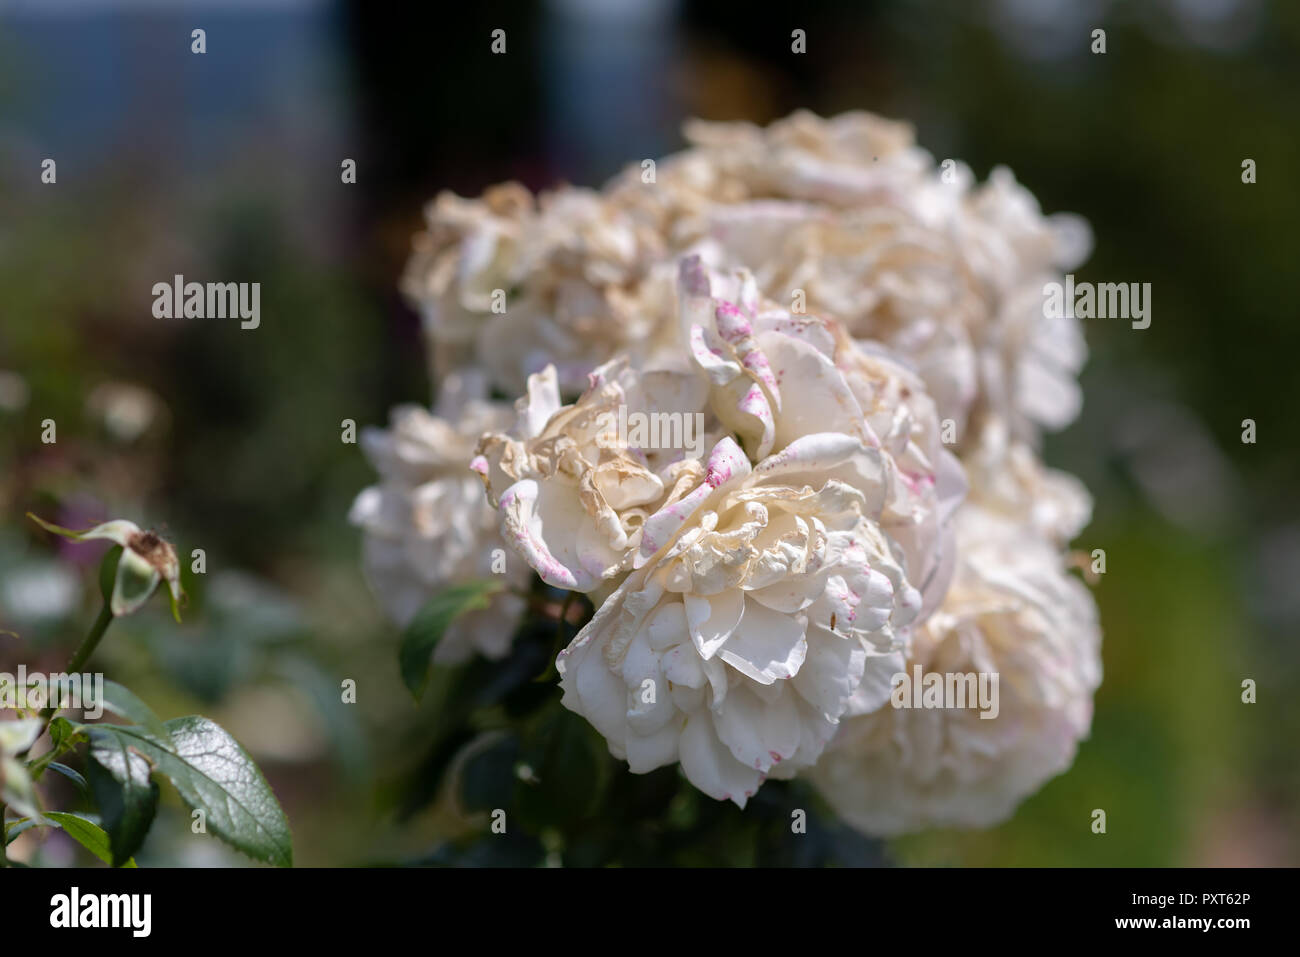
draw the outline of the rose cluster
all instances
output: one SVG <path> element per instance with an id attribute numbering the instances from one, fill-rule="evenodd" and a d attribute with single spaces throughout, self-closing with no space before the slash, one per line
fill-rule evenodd
<path id="1" fill-rule="evenodd" d="M 802 111 L 772 125 L 688 123 L 688 149 L 654 163 L 636 163 L 600 190 L 565 188 L 538 196 L 510 183 L 471 201 L 445 193 L 431 204 L 402 286 L 421 312 L 441 395 L 435 409 L 399 408 L 389 430 L 367 432 L 364 446 L 381 479 L 358 497 L 351 518 L 365 530 L 365 566 L 375 594 L 398 622 L 407 622 L 436 590 L 486 574 L 494 548 L 512 548 L 511 582 L 521 590 L 533 572 L 551 587 L 587 594 L 596 613 L 557 660 L 564 705 L 586 718 L 634 773 L 675 764 L 703 794 L 742 805 L 768 777 L 808 776 L 847 822 L 872 834 L 996 822 L 1071 761 L 1090 724 L 1092 696 L 1100 680 L 1100 635 L 1092 596 L 1068 571 L 1067 545 L 1088 521 L 1091 503 L 1081 484 L 1039 461 L 1041 430 L 1066 426 L 1081 408 L 1077 374 L 1086 354 L 1077 320 L 1044 318 L 1041 289 L 1087 256 L 1091 235 L 1077 217 L 1043 217 L 1035 198 L 1001 167 L 982 185 L 951 159 L 936 165 L 904 125 L 859 112 L 824 120 Z M 992 721 L 970 707 L 901 708 L 893 701 L 897 675 L 996 674 L 1001 701 Z M 442 660 L 506 654 L 525 603 L 507 589 L 456 625 L 437 653 Z M 628 421 L 665 426 L 629 438 Z"/>

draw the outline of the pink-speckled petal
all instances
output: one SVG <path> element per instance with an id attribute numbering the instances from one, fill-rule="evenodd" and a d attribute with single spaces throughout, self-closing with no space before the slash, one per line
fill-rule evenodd
<path id="1" fill-rule="evenodd" d="M 752 470 L 749 460 L 731 437 L 724 437 L 712 449 L 706 465 L 706 480 L 708 485 L 714 488 L 718 488 L 748 476 Z"/>
<path id="2" fill-rule="evenodd" d="M 540 490 L 537 482 L 526 478 L 509 487 L 502 496 L 499 509 L 502 535 L 514 547 L 548 584 L 567 589 L 588 590 L 596 584 L 587 574 L 575 571 L 556 558 L 543 538 L 543 522 L 537 511 Z"/>
<path id="3" fill-rule="evenodd" d="M 778 476 L 794 472 L 829 470 L 859 458 L 874 462 L 883 482 L 880 453 L 857 438 L 843 433 L 833 432 L 820 432 L 803 436 L 792 442 L 779 452 L 764 459 L 754 467 L 755 475 Z"/>
<path id="4" fill-rule="evenodd" d="M 727 357 L 719 351 L 710 347 L 704 327 L 697 325 L 691 327 L 689 334 L 689 344 L 692 356 L 699 367 L 713 384 L 721 386 L 733 380 L 742 374 L 741 366 Z"/>
<path id="5" fill-rule="evenodd" d="M 712 496 L 717 489 L 736 484 L 752 472 L 749 460 L 730 437 L 723 437 L 712 450 L 706 464 L 706 481 L 679 500 L 661 509 L 645 520 L 639 551 L 635 564 L 637 568 L 666 545 L 670 544 L 675 535 L 702 504 Z"/>
<path id="6" fill-rule="evenodd" d="M 760 430 L 755 452 L 755 457 L 761 459 L 769 455 L 775 438 L 775 425 L 771 406 L 767 396 L 758 383 L 753 383 L 737 405 L 739 411 L 757 420 Z"/>

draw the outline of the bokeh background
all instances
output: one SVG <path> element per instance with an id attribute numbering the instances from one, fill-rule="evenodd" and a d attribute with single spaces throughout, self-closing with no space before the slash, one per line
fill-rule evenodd
<path id="1" fill-rule="evenodd" d="M 199 710 L 226 725 L 263 766 L 293 822 L 298 863 L 610 863 L 598 837 L 657 787 L 655 823 L 628 823 L 614 863 L 868 863 L 970 865 L 1271 865 L 1300 863 L 1300 474 L 1300 335 L 1294 288 L 1300 253 L 1300 6 L 1287 0 L 919 0 L 798 3 L 779 15 L 753 3 L 650 0 L 548 0 L 536 4 L 85 0 L 0 0 L 0 630 L 0 669 L 58 670 L 94 613 L 93 547 L 55 545 L 22 517 L 28 509 L 79 528 L 105 516 L 131 517 L 208 556 L 182 627 L 168 621 L 163 604 L 114 627 L 97 664 L 168 717 Z M 784 829 L 801 795 L 769 784 L 749 812 L 701 806 L 663 774 L 637 792 L 615 782 L 585 814 L 588 850 L 545 827 L 511 842 L 480 840 L 485 825 L 437 784 L 462 740 L 442 727 L 458 675 L 417 706 L 398 679 L 395 630 L 382 619 L 362 580 L 348 505 L 373 476 L 356 446 L 340 442 L 340 421 L 382 424 L 392 404 L 430 399 L 418 319 L 396 288 L 424 203 L 442 188 L 473 195 L 495 182 L 599 184 L 626 163 L 678 149 L 683 118 L 772 120 L 802 106 L 826 115 L 858 107 L 913 121 L 926 149 L 968 162 L 979 177 L 1005 162 L 1050 211 L 1071 210 L 1091 220 L 1097 248 L 1078 279 L 1152 283 L 1152 327 L 1138 332 L 1119 320 L 1085 320 L 1090 349 L 1082 419 L 1046 444 L 1047 461 L 1081 476 L 1096 496 L 1095 518 L 1076 547 L 1106 549 L 1107 571 L 1095 589 L 1103 620 L 1105 673 L 1092 734 L 1069 772 L 1051 782 L 1003 826 L 984 832 L 932 832 L 880 845 L 818 820 L 820 851 L 792 859 L 772 850 L 765 819 Z M 262 283 L 262 328 L 153 319 L 151 285 L 176 275 Z M 187 811 L 170 794 L 141 864 L 242 864 L 214 840 L 189 835 Z M 18 854 L 45 865 L 83 862 L 58 833 Z M 342 679 L 358 681 L 357 705 L 339 705 Z M 507 30 L 507 55 L 488 52 L 494 28 Z M 1092 808 L 1107 810 L 1108 834 L 1090 832 Z M 342 159 L 357 160 L 357 184 L 340 183 Z M 190 54 L 193 28 L 206 29 L 207 54 Z M 1090 53 L 1092 29 L 1107 30 L 1107 53 Z M 57 184 L 41 184 L 43 158 L 57 160 Z M 791 53 L 792 29 L 807 31 L 807 54 Z M 1241 183 L 1244 158 L 1257 161 L 1258 183 Z M 1258 682 L 1258 703 L 1241 703 L 1244 679 Z M 44 419 L 57 421 L 57 444 L 41 443 Z M 1242 443 L 1245 418 L 1257 422 L 1257 442 Z"/>

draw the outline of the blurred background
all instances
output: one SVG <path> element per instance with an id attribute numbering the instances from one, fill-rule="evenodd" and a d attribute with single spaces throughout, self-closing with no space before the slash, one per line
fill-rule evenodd
<path id="1" fill-rule="evenodd" d="M 182 626 L 172 624 L 162 603 L 116 626 L 96 663 L 167 717 L 199 711 L 225 724 L 262 765 L 293 823 L 298 863 L 873 863 L 965 865 L 1271 865 L 1300 863 L 1300 457 L 1300 344 L 1293 281 L 1300 254 L 1300 5 L 1283 0 L 917 0 L 801 3 L 778 15 L 749 3 L 610 0 L 398 5 L 322 0 L 0 0 L 0 630 L 0 670 L 58 670 L 95 612 L 94 547 L 56 545 L 23 517 L 28 509 L 73 527 L 127 516 L 208 557 Z M 628 162 L 677 150 L 684 117 L 770 121 L 803 106 L 825 115 L 859 107 L 914 122 L 924 148 L 969 163 L 979 178 L 1007 163 L 1048 211 L 1075 211 L 1092 222 L 1097 248 L 1078 280 L 1152 283 L 1152 327 L 1137 333 L 1124 321 L 1084 320 L 1091 350 L 1082 419 L 1046 443 L 1047 462 L 1080 475 L 1096 497 L 1095 519 L 1076 547 L 1108 553 L 1099 585 L 1105 670 L 1093 731 L 1072 769 L 1026 802 L 1010 822 L 987 832 L 934 832 L 879 845 L 819 818 L 816 850 L 793 860 L 772 849 L 765 820 L 782 827 L 805 794 L 768 785 L 749 811 L 702 806 L 661 771 L 627 791 L 619 780 L 562 835 L 543 827 L 488 847 L 472 801 L 450 800 L 437 783 L 463 742 L 440 727 L 448 700 L 476 676 L 448 677 L 417 706 L 398 679 L 395 630 L 382 619 L 360 576 L 358 535 L 345 521 L 351 498 L 374 478 L 357 447 L 340 442 L 340 421 L 382 425 L 392 404 L 430 399 L 418 319 L 396 289 L 425 202 L 443 188 L 474 196 L 493 182 L 597 185 Z M 153 319 L 151 285 L 176 275 L 261 282 L 261 329 Z M 214 840 L 190 836 L 186 809 L 170 794 L 140 864 L 242 864 Z M 57 832 L 22 853 L 43 864 L 77 863 L 81 851 Z M 339 705 L 339 681 L 358 681 L 357 705 Z M 1107 809 L 1108 834 L 1091 834 L 1091 809 Z M 489 53 L 490 32 L 507 30 L 507 56 Z M 1090 53 L 1092 29 L 1106 29 L 1107 53 Z M 208 52 L 192 55 L 190 30 L 202 27 Z M 807 31 L 807 54 L 790 52 L 794 28 Z M 57 183 L 41 183 L 44 158 L 57 160 Z M 339 181 L 343 159 L 356 160 L 356 184 Z M 1242 184 L 1243 159 L 1256 160 L 1258 183 Z M 1258 703 L 1241 703 L 1246 678 L 1258 682 Z M 56 421 L 57 443 L 41 442 L 44 420 Z M 1245 418 L 1257 422 L 1257 442 L 1241 441 Z"/>

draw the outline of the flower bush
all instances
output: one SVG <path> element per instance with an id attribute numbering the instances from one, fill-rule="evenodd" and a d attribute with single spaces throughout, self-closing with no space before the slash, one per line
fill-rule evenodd
<path id="1" fill-rule="evenodd" d="M 588 721 L 633 774 L 675 765 L 703 795 L 744 807 L 767 778 L 808 778 L 845 822 L 868 834 L 891 834 L 932 826 L 989 826 L 1074 758 L 1100 677 L 1099 628 L 1091 595 L 1068 571 L 1067 545 L 1087 521 L 1091 503 L 1082 485 L 1039 461 L 1041 432 L 1069 424 L 1081 408 L 1077 375 L 1087 353 L 1076 320 L 1043 317 L 1042 286 L 1085 259 L 1092 240 L 1079 218 L 1042 215 L 1034 197 L 1001 167 L 982 185 L 957 162 L 935 163 L 903 124 L 856 112 L 825 120 L 801 111 L 766 128 L 736 123 L 689 123 L 687 150 L 651 165 L 637 163 L 599 190 L 566 187 L 535 197 L 516 183 L 492 188 L 477 200 L 442 194 L 430 206 L 402 287 L 421 312 L 442 397 L 433 413 L 407 407 L 365 442 L 381 483 L 358 496 L 352 519 L 364 528 L 367 578 L 398 624 L 426 623 L 405 656 L 452 663 L 473 652 L 501 659 L 532 608 L 568 593 L 591 604 L 591 616 L 553 660 L 564 707 Z M 969 708 L 902 709 L 890 703 L 897 676 L 919 665 L 921 673 L 995 673 L 1004 699 L 993 719 Z M 627 422 L 674 424 L 676 442 L 630 437 Z"/>

